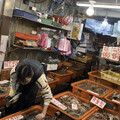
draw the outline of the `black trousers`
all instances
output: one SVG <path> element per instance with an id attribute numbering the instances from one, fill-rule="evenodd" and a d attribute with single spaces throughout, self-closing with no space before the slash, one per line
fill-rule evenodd
<path id="1" fill-rule="evenodd" d="M 38 87 L 35 83 L 34 85 L 28 88 L 24 88 L 22 91 L 22 93 L 16 102 L 12 104 L 8 107 L 5 107 L 5 115 L 13 114 L 14 113 L 27 108 L 33 105 L 36 97 L 37 96 L 38 88 Z"/>

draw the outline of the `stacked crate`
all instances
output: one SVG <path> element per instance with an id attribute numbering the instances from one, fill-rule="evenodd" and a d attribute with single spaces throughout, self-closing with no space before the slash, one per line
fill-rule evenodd
<path id="1" fill-rule="evenodd" d="M 25 110 L 20 111 L 5 117 L 0 120 L 18 120 L 27 119 L 25 120 L 33 119 L 34 120 L 37 114 L 41 113 L 42 111 L 42 107 L 38 106 L 40 105 L 37 105 L 33 106 Z M 47 111 L 45 119 L 49 119 L 47 120 L 54 118 L 54 110 L 53 112 L 48 109 L 48 111 Z M 57 120 L 62 120 L 59 118 L 57 118 Z"/>

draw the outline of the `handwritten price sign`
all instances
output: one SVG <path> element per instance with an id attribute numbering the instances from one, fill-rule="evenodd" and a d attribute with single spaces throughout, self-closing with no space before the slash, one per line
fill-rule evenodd
<path id="1" fill-rule="evenodd" d="M 120 53 L 120 47 L 110 47 L 104 46 L 102 52 L 101 57 L 104 58 L 116 61 L 119 61 Z"/>
<path id="2" fill-rule="evenodd" d="M 66 110 L 68 108 L 66 106 L 61 103 L 57 100 L 53 98 L 51 101 L 51 103 L 52 103 L 58 107 L 63 110 Z"/>
<path id="3" fill-rule="evenodd" d="M 90 102 L 94 104 L 100 108 L 103 109 L 106 104 L 105 102 L 94 96 L 93 97 Z"/>
<path id="4" fill-rule="evenodd" d="M 17 61 L 5 61 L 4 64 L 4 69 L 7 68 L 12 68 L 16 66 L 18 64 L 19 60 L 15 60 Z"/>

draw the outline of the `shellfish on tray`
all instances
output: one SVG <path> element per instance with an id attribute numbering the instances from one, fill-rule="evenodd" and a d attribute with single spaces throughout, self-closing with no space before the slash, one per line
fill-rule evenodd
<path id="1" fill-rule="evenodd" d="M 100 112 L 96 112 L 87 120 L 120 120 L 120 116 L 118 115 L 113 115 L 103 110 Z"/>
<path id="2" fill-rule="evenodd" d="M 75 97 L 70 95 L 65 95 L 63 96 L 58 99 L 56 99 L 67 107 L 68 108 L 64 111 L 71 115 L 77 118 L 79 118 L 80 117 L 92 108 L 89 103 L 86 103 Z M 73 108 L 73 105 L 77 107 Z"/>

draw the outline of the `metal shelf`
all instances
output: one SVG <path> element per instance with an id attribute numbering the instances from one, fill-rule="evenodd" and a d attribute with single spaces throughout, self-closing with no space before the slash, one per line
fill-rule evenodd
<path id="1" fill-rule="evenodd" d="M 47 50 L 40 47 L 31 47 L 21 46 L 13 44 L 12 46 L 18 48 L 18 49 L 31 50 L 39 50 L 47 52 L 55 52 L 53 51 Z"/>
<path id="2" fill-rule="evenodd" d="M 54 25 L 49 25 L 42 23 L 41 23 L 37 21 L 31 20 L 24 17 L 13 15 L 13 17 L 17 17 L 18 18 L 27 20 L 41 25 L 45 27 L 53 29 L 57 29 L 66 31 L 70 31 L 69 30 L 57 27 L 53 26 Z"/>

